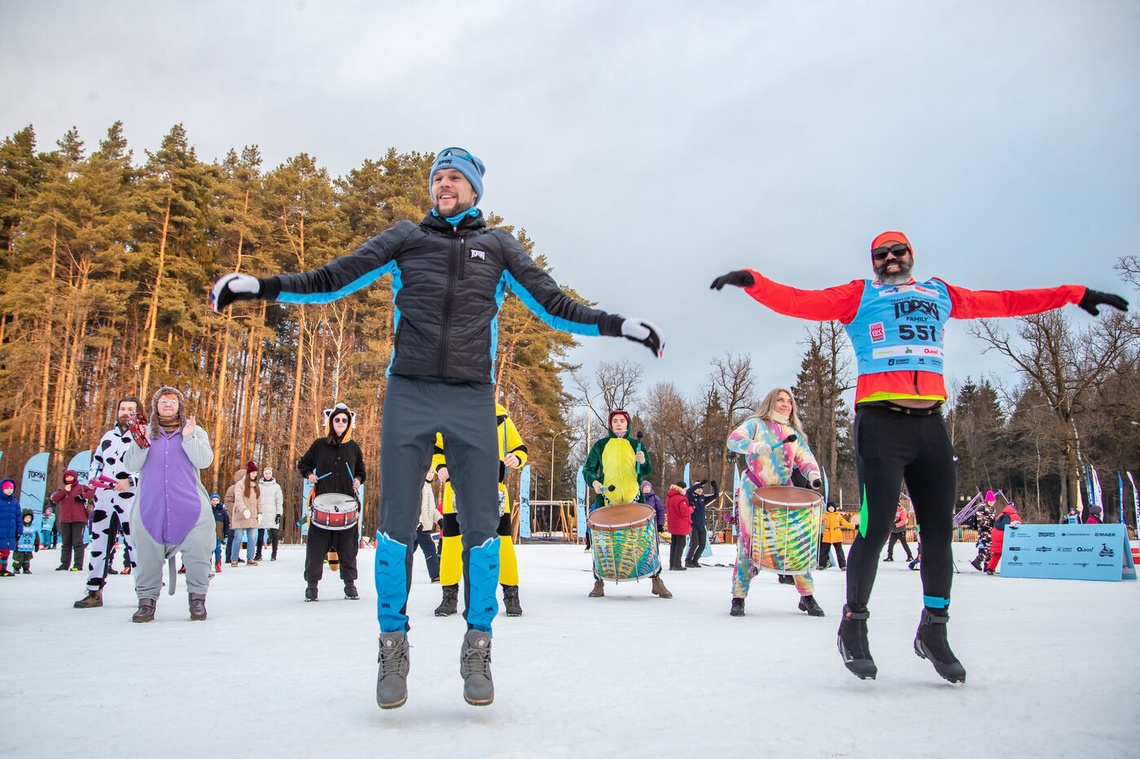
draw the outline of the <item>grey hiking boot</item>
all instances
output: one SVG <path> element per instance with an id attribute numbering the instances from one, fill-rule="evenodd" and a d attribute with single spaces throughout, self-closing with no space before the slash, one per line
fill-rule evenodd
<path id="1" fill-rule="evenodd" d="M 102 589 L 94 591 L 87 591 L 86 596 L 73 604 L 73 608 L 94 608 L 103 606 L 102 595 Z"/>
<path id="2" fill-rule="evenodd" d="M 379 639 L 378 672 L 376 694 L 378 706 L 383 709 L 394 709 L 403 705 L 407 698 L 407 685 L 406 680 L 410 667 L 407 638 L 404 632 L 380 633 Z"/>
<path id="3" fill-rule="evenodd" d="M 503 596 L 505 612 L 508 617 L 516 617 L 521 616 L 523 612 L 521 606 L 519 596 L 519 589 L 517 585 L 511 586 L 507 585 L 503 585 Z"/>
<path id="4" fill-rule="evenodd" d="M 604 597 L 604 582 L 600 579 L 596 579 L 592 590 L 589 592 L 588 597 Z"/>
<path id="5" fill-rule="evenodd" d="M 464 680 L 464 698 L 468 704 L 477 706 L 492 704 L 494 697 L 494 691 L 490 668 L 491 656 L 491 633 L 473 629 L 466 633 L 461 651 L 461 675 Z"/>
<path id="6" fill-rule="evenodd" d="M 207 613 L 205 603 L 206 594 L 201 594 L 189 593 L 189 600 L 190 619 L 193 621 L 203 621 L 207 619 Z"/>
<path id="7" fill-rule="evenodd" d="M 442 599 L 441 603 L 434 611 L 434 615 L 438 617 L 450 616 L 457 612 L 458 592 L 458 584 L 442 586 Z"/>
<path id="8" fill-rule="evenodd" d="M 132 622 L 141 623 L 150 622 L 154 620 L 156 604 L 156 599 L 145 598 L 138 601 L 138 610 L 132 616 Z"/>

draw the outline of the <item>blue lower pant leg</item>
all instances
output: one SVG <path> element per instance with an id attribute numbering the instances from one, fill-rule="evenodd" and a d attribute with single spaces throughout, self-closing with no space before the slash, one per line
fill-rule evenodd
<path id="1" fill-rule="evenodd" d="M 464 616 L 470 629 L 476 629 L 490 633 L 492 622 L 498 611 L 497 590 L 499 580 L 500 538 L 488 539 L 481 545 L 470 549 L 468 559 L 465 565 L 465 605 Z"/>
<path id="2" fill-rule="evenodd" d="M 377 544 L 375 559 L 375 584 L 377 595 L 377 615 L 380 628 L 382 633 L 405 632 L 409 629 L 406 611 L 408 595 L 408 581 L 407 562 L 409 555 L 408 546 L 392 539 L 383 533 L 377 532 L 376 539 Z"/>

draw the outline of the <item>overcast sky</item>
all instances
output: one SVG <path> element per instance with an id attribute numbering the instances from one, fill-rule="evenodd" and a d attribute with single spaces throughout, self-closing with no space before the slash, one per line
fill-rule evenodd
<path id="1" fill-rule="evenodd" d="M 257 144 L 267 170 L 304 151 L 338 177 L 392 147 L 404 153 L 464 145 L 487 163 L 483 208 L 528 231 L 560 280 L 609 311 L 651 319 L 667 336 L 664 359 L 624 340 L 589 339 L 571 357 L 591 373 L 600 360 L 643 362 L 647 384 L 668 379 L 693 396 L 705 381 L 710 360 L 727 352 L 752 354 L 761 391 L 794 382 L 807 323 L 774 314 L 740 292 L 710 292 L 713 277 L 745 265 L 798 288 L 826 287 L 869 275 L 868 242 L 884 229 L 903 229 L 916 247 L 916 274 L 979 290 L 1080 283 L 1132 297 L 1111 268 L 1117 257 L 1140 251 L 1140 6 L 1131 0 L 710 2 L 647 1 L 319 2 L 52 2 L 0 0 L 5 39 L 0 48 L 0 137 L 33 124 L 44 151 L 74 125 L 91 149 L 119 119 L 139 162 L 179 122 L 202 160 L 221 159 L 229 149 Z M 1012 384 L 1013 372 L 956 323 L 947 330 L 949 382 L 985 374 Z M 1091 318 L 1068 306 L 1078 325 Z"/>

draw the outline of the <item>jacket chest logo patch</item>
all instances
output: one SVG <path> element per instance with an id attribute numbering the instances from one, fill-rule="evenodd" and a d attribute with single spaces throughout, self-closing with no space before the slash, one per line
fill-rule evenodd
<path id="1" fill-rule="evenodd" d="M 476 260 L 486 261 L 486 254 L 483 250 L 475 249 L 470 249 L 469 254 L 469 260 Z"/>

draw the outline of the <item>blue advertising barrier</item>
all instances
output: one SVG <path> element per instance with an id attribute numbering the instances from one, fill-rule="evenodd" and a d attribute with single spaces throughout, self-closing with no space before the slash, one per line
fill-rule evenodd
<path id="1" fill-rule="evenodd" d="M 1024 524 L 1018 529 L 1005 529 L 1001 574 L 1005 577 L 1094 580 L 1105 581 L 1136 580 L 1137 576 L 1125 527 L 1119 524 L 1081 525 L 1042 525 Z"/>

